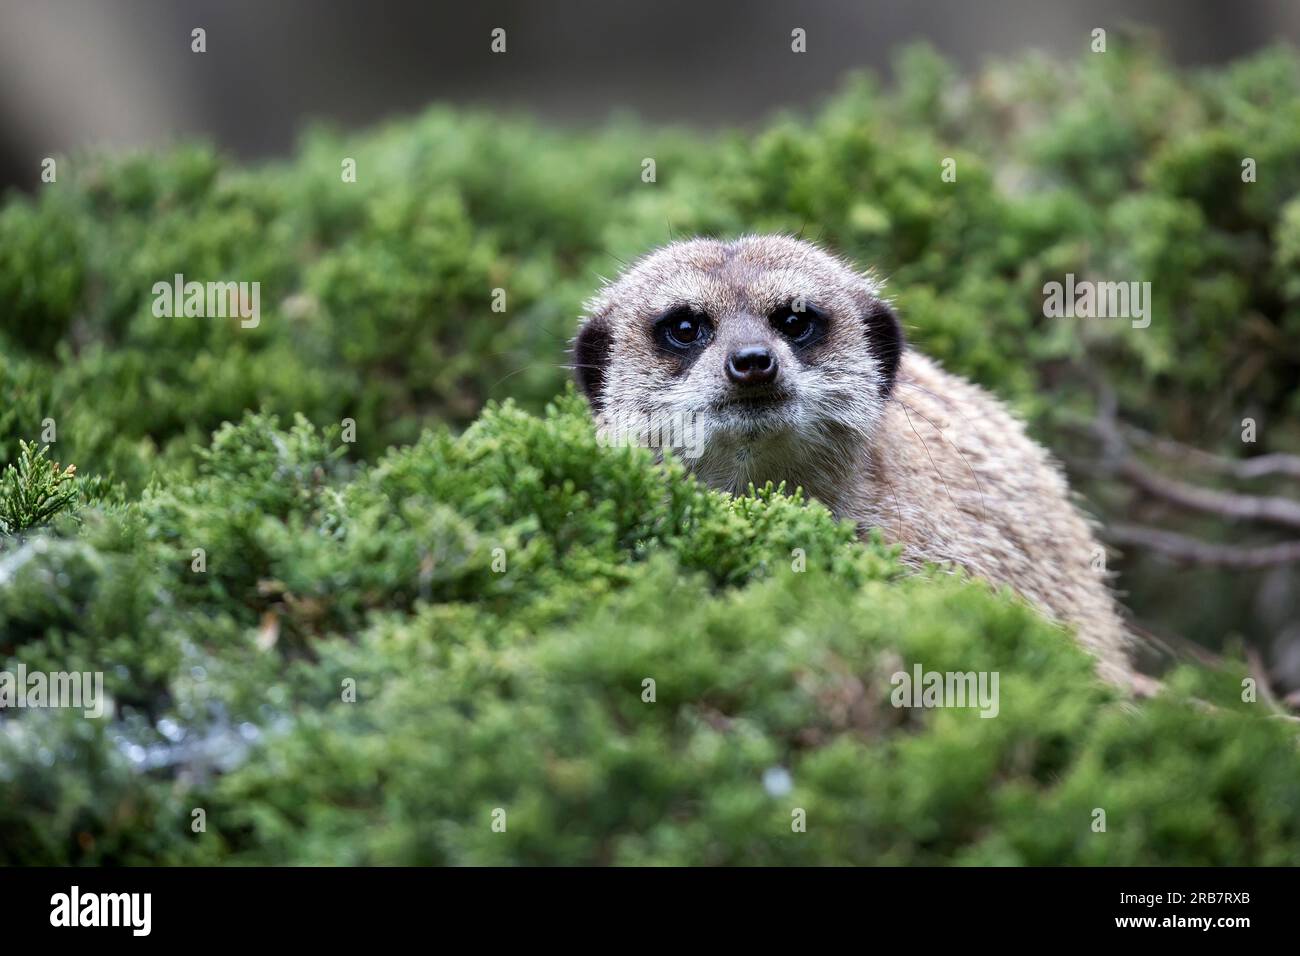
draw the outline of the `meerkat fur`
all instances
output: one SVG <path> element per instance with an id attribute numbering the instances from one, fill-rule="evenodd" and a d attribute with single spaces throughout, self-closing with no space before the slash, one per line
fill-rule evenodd
<path id="1" fill-rule="evenodd" d="M 990 394 L 906 345 L 899 321 L 878 280 L 808 242 L 785 236 L 749 236 L 732 241 L 693 239 L 671 243 L 640 259 L 593 297 L 574 343 L 574 365 L 579 383 L 599 421 L 691 421 L 702 437 L 696 457 L 684 459 L 704 484 L 737 494 L 768 481 L 803 490 L 865 534 L 874 527 L 900 547 L 904 562 L 950 564 L 1014 591 L 1072 630 L 1097 660 L 1100 675 L 1119 684 L 1130 680 L 1127 634 L 1105 580 L 1102 549 L 1088 520 L 1072 505 L 1064 473 L 1011 412 Z"/>

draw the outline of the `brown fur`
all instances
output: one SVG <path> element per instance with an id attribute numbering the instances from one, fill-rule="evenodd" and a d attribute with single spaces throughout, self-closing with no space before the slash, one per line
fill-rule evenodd
<path id="1" fill-rule="evenodd" d="M 1102 552 L 1088 522 L 1072 506 L 1061 470 L 997 399 L 904 346 L 899 326 L 876 281 L 810 244 L 789 237 L 757 236 L 729 242 L 699 239 L 671 244 L 638 261 L 593 300 L 574 347 L 577 375 L 602 422 L 688 415 L 703 429 L 703 454 L 689 464 L 706 484 L 736 493 L 769 480 L 801 488 L 864 532 L 874 527 L 900 546 L 908 563 L 950 562 L 997 584 L 1008 585 L 1054 617 L 1075 627 L 1079 640 L 1099 660 L 1099 671 L 1110 680 L 1128 681 L 1127 636 L 1094 558 Z M 771 350 L 781 366 L 769 403 L 736 402 L 737 389 L 722 371 L 726 356 L 735 348 L 756 342 Z M 681 305 L 709 316 L 713 340 L 686 359 L 655 340 L 655 320 Z M 767 320 L 773 311 L 800 297 L 812 306 L 826 326 L 811 345 L 795 346 Z"/>

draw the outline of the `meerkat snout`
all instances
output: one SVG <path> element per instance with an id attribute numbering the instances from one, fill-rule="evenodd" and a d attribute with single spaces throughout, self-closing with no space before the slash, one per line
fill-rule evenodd
<path id="1" fill-rule="evenodd" d="M 728 355 L 725 365 L 725 372 L 730 380 L 740 386 L 747 387 L 771 384 L 776 379 L 779 367 L 777 358 L 765 344 L 740 346 Z"/>
<path id="2" fill-rule="evenodd" d="M 998 400 L 905 345 L 901 324 L 875 277 L 807 242 L 784 236 L 751 236 L 731 241 L 696 239 L 672 243 L 640 259 L 594 297 L 574 342 L 574 368 L 601 425 L 654 447 L 687 447 L 683 460 L 703 483 L 736 494 L 769 481 L 803 491 L 865 534 L 874 527 L 899 546 L 907 564 L 952 564 L 1017 591 L 1049 614 L 1075 627 L 1081 643 L 1099 659 L 1102 674 L 1121 683 L 1132 673 L 1125 653 L 1128 637 L 1094 557 L 1099 548 L 1089 522 L 1072 506 L 1063 473 L 1047 453 L 1027 436 L 1023 425 Z M 660 440 L 668 432 L 684 441 Z"/>

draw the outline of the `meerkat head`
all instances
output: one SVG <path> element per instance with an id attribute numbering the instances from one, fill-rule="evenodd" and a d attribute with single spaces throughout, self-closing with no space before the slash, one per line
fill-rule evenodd
<path id="1" fill-rule="evenodd" d="M 699 438 L 698 457 L 760 454 L 765 444 L 795 455 L 800 445 L 833 443 L 836 436 L 870 437 L 891 395 L 903 348 L 901 325 L 874 280 L 808 242 L 782 236 L 754 236 L 731 241 L 697 239 L 672 243 L 640 259 L 592 299 L 572 349 L 577 379 L 599 419 L 643 434 L 645 428 L 692 429 Z"/>

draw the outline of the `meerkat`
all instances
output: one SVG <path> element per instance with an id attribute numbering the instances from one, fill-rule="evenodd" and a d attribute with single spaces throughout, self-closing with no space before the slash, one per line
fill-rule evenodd
<path id="1" fill-rule="evenodd" d="M 901 559 L 910 566 L 952 565 L 1017 592 L 1052 618 L 1073 628 L 1080 643 L 1096 658 L 1100 675 L 1119 684 L 1129 683 L 1128 638 L 1097 558 L 1104 555 L 1090 522 L 1074 507 L 1061 469 L 1011 412 L 993 396 L 905 344 L 902 326 L 879 281 L 806 241 L 784 236 L 750 236 L 731 241 L 696 239 L 674 242 L 641 258 L 591 299 L 572 347 L 576 377 L 599 422 L 644 434 L 667 423 L 699 438 L 682 458 L 697 477 L 711 487 L 738 494 L 769 481 L 802 490 L 865 535 L 873 528 L 901 548 Z"/>

